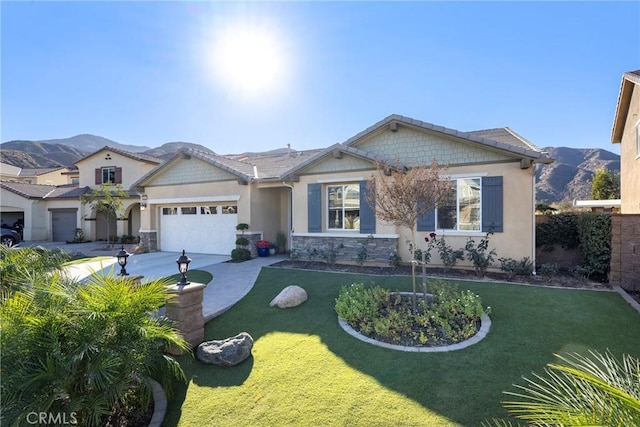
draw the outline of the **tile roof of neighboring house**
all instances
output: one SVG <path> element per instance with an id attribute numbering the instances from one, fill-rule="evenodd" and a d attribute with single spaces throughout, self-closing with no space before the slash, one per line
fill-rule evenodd
<path id="1" fill-rule="evenodd" d="M 627 117 L 629 110 L 634 85 L 640 85 L 640 70 L 636 70 L 624 73 L 622 79 L 620 87 L 612 129 L 611 140 L 612 143 L 619 143 L 621 142 Z"/>
<path id="2" fill-rule="evenodd" d="M 10 181 L 0 181 L 0 188 L 1 188 L 14 193 L 22 197 L 30 199 L 69 198 L 78 198 L 83 194 L 89 191 L 88 187 L 79 188 L 77 184 L 62 185 L 58 186 L 38 184 L 33 184 Z"/>
<path id="3" fill-rule="evenodd" d="M 308 150 L 273 153 L 257 153 L 249 155 L 231 156 L 226 156 L 232 158 L 237 157 L 236 160 L 250 165 L 253 174 L 253 166 L 256 165 L 257 178 L 263 180 L 279 180 L 293 168 L 312 159 L 320 152 L 325 151 L 322 149 L 312 149 Z"/>
<path id="4" fill-rule="evenodd" d="M 342 144 L 350 146 L 354 145 L 362 139 L 393 123 L 416 127 L 420 129 L 438 133 L 469 142 L 480 144 L 486 148 L 510 153 L 514 155 L 526 157 L 544 162 L 550 161 L 541 150 L 533 148 L 533 143 L 530 147 L 523 143 L 513 144 L 511 142 L 497 141 L 486 137 L 475 135 L 469 132 L 463 132 L 414 119 L 396 114 L 392 114 L 347 140 Z"/>
<path id="5" fill-rule="evenodd" d="M 101 148 L 76 161 L 74 164 L 76 164 L 82 161 L 95 155 L 100 152 L 105 151 L 111 151 L 130 158 L 135 160 L 152 163 L 159 164 L 164 160 L 153 156 L 146 155 L 141 153 L 136 153 L 108 146 L 105 146 Z"/>
<path id="6" fill-rule="evenodd" d="M 56 171 L 58 170 L 67 169 L 66 167 L 62 166 L 63 167 L 47 168 L 37 168 L 21 169 L 18 175 L 18 176 L 23 177 L 30 177 L 42 175 L 47 173 Z"/>
<path id="7" fill-rule="evenodd" d="M 488 129 L 484 130 L 470 131 L 468 133 L 474 136 L 480 137 L 516 146 L 520 146 L 537 151 L 542 151 L 540 148 L 515 132 L 507 127 L 502 128 Z"/>

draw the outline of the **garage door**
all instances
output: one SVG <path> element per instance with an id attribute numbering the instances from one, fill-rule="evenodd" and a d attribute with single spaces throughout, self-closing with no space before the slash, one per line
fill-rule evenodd
<path id="1" fill-rule="evenodd" d="M 77 227 L 77 209 L 66 209 L 64 210 L 51 210 L 52 216 L 52 237 L 53 241 L 59 241 L 63 242 L 72 241 L 75 236 L 75 231 Z"/>
<path id="2" fill-rule="evenodd" d="M 160 236 L 160 247 L 161 251 L 179 252 L 183 249 L 189 253 L 224 254 L 228 256 L 235 247 L 237 218 L 237 205 L 222 205 L 218 206 L 187 206 L 161 207 Z"/>

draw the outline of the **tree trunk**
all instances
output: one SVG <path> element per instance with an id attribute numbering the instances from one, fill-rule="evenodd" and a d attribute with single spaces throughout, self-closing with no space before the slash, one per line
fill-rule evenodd
<path id="1" fill-rule="evenodd" d="M 415 252 L 416 248 L 415 237 L 415 226 L 411 228 L 412 240 L 411 244 L 412 244 L 411 258 L 412 273 L 412 277 L 413 295 L 412 300 L 413 314 L 416 314 L 417 296 L 416 273 L 415 264 Z"/>

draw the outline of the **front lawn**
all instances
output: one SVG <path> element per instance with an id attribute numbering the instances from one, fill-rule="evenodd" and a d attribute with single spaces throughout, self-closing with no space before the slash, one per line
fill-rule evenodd
<path id="1" fill-rule="evenodd" d="M 334 305 L 340 286 L 356 282 L 375 283 L 394 290 L 406 291 L 411 289 L 411 277 L 369 276 L 264 268 L 250 293 L 230 310 L 206 325 L 205 339 L 222 339 L 246 330 L 254 339 L 253 356 L 234 368 L 223 368 L 205 365 L 190 357 L 179 358 L 190 383 L 171 396 L 165 426 L 218 426 L 347 425 L 352 426 L 422 425 L 426 426 L 455 425 L 472 426 L 494 417 L 506 418 L 506 412 L 500 404 L 504 392 L 533 372 L 541 373 L 547 363 L 555 361 L 553 353 L 598 351 L 603 353 L 608 349 L 616 356 L 626 353 L 640 355 L 640 316 L 617 293 L 532 287 L 499 283 L 459 282 L 459 289 L 469 289 L 481 296 L 483 305 L 491 307 L 492 328 L 487 337 L 479 343 L 466 349 L 449 353 L 403 353 L 366 344 L 346 334 L 338 325 Z M 302 286 L 309 294 L 309 300 L 297 308 L 285 309 L 269 308 L 269 301 L 285 287 L 292 284 Z"/>

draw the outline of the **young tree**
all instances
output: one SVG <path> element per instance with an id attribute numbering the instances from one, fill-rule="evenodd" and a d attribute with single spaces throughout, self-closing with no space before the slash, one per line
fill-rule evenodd
<path id="1" fill-rule="evenodd" d="M 594 178 L 591 183 L 591 198 L 595 200 L 605 200 L 620 199 L 620 178 L 619 174 L 615 174 L 607 169 L 600 169 L 595 172 Z"/>
<path id="2" fill-rule="evenodd" d="M 452 189 L 450 180 L 439 175 L 441 169 L 434 159 L 429 167 L 425 164 L 408 168 L 401 165 L 397 159 L 394 165 L 384 162 L 378 162 L 375 167 L 379 173 L 374 175 L 368 184 L 368 192 L 367 203 L 375 210 L 377 217 L 384 221 L 408 228 L 411 232 L 411 249 L 412 255 L 416 248 L 416 226 L 419 218 L 443 203 L 452 195 Z M 412 259 L 413 308 L 415 312 L 416 300 L 416 278 L 415 263 Z"/>
<path id="3" fill-rule="evenodd" d="M 123 210 L 123 204 L 122 199 L 129 197 L 129 193 L 121 188 L 120 183 L 114 186 L 104 182 L 99 189 L 93 189 L 91 193 L 85 194 L 81 197 L 81 203 L 90 205 L 97 217 L 99 215 L 106 221 L 107 231 L 107 236 L 108 244 L 111 245 L 111 240 L 110 219 L 114 214 L 117 220 L 119 211 Z"/>

